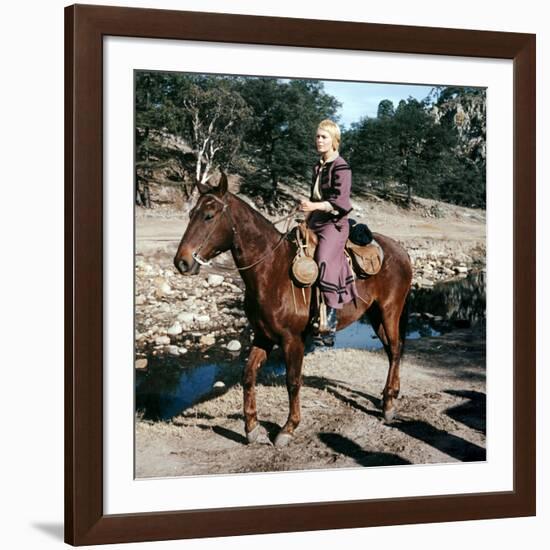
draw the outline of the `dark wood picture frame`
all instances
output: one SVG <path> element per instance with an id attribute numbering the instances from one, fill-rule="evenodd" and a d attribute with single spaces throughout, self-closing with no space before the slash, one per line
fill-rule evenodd
<path id="1" fill-rule="evenodd" d="M 374 24 L 96 6 L 76 5 L 65 8 L 65 438 L 65 542 L 80 545 L 328 529 L 525 516 L 535 515 L 535 348 L 535 35 L 523 34 Z M 103 227 L 102 151 L 103 39 L 104 35 L 239 43 L 497 58 L 513 60 L 514 82 L 514 297 L 502 297 L 513 304 L 514 338 L 514 458 L 514 490 L 506 492 L 267 506 L 113 515 L 103 515 Z"/>

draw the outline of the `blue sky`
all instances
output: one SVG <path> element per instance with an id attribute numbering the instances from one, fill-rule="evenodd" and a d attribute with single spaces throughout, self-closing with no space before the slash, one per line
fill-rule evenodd
<path id="1" fill-rule="evenodd" d="M 323 81 L 325 91 L 342 103 L 339 113 L 341 126 L 349 128 L 352 122 L 357 122 L 363 116 L 376 117 L 378 105 L 382 99 L 390 99 L 396 108 L 401 99 L 406 99 L 411 96 L 419 100 L 423 99 L 432 91 L 432 86 L 404 84 L 370 83 L 357 82 Z"/>

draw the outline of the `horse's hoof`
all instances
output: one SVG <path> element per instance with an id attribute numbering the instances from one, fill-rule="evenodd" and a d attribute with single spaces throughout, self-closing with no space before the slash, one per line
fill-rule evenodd
<path id="1" fill-rule="evenodd" d="M 271 441 L 270 441 L 266 431 L 262 426 L 258 424 L 254 429 L 247 433 L 247 439 L 249 444 L 271 444 Z"/>
<path id="2" fill-rule="evenodd" d="M 281 448 L 285 447 L 291 442 L 293 438 L 292 434 L 291 434 L 287 432 L 280 432 L 277 436 L 275 440 L 275 445 L 277 448 Z"/>
<path id="3" fill-rule="evenodd" d="M 387 410 L 384 410 L 384 419 L 386 423 L 390 423 L 394 420 L 396 412 L 396 409 L 397 408 L 393 407 Z"/>

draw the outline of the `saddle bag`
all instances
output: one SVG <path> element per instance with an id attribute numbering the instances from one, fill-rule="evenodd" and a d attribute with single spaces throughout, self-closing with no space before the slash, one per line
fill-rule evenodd
<path id="1" fill-rule="evenodd" d="M 319 267 L 311 254 L 309 239 L 309 232 L 304 225 L 297 225 L 294 235 L 297 247 L 296 254 L 292 263 L 291 271 L 293 280 L 298 286 L 305 287 L 309 287 L 316 281 L 319 274 Z"/>
<path id="2" fill-rule="evenodd" d="M 349 240 L 346 242 L 346 250 L 351 260 L 353 269 L 358 278 L 366 278 L 379 272 L 382 266 L 384 255 L 383 251 L 380 245 L 373 239 L 368 245 L 362 246 L 356 244 Z"/>
<path id="3" fill-rule="evenodd" d="M 308 230 L 304 231 L 305 235 L 302 240 L 302 235 L 301 230 L 297 228 L 296 233 L 297 252 L 291 267 L 292 276 L 295 283 L 299 286 L 304 287 L 308 287 L 314 284 L 318 277 L 319 271 L 317 263 L 309 253 Z"/>

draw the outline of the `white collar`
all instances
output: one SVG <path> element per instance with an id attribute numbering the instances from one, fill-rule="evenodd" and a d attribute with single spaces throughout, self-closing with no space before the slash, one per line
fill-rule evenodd
<path id="1" fill-rule="evenodd" d="M 320 158 L 320 164 L 323 165 L 329 162 L 331 162 L 335 160 L 339 155 L 339 153 L 338 151 L 334 151 L 333 155 L 326 160 L 327 161 L 323 160 L 323 157 Z"/>

